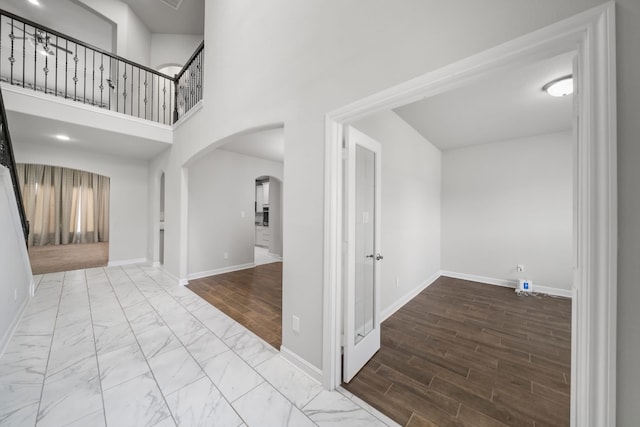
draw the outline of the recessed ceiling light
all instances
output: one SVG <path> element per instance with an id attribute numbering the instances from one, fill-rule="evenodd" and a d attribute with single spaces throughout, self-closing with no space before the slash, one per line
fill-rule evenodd
<path id="1" fill-rule="evenodd" d="M 40 6 L 40 2 L 37 0 L 28 0 L 28 2 L 34 5 L 39 6 Z"/>
<path id="2" fill-rule="evenodd" d="M 56 138 L 57 139 L 63 141 L 69 141 L 70 139 L 70 137 L 66 135 L 60 134 L 55 136 Z"/>
<path id="3" fill-rule="evenodd" d="M 572 75 L 569 75 L 556 79 L 550 82 L 543 86 L 542 90 L 546 92 L 550 95 L 556 97 L 563 97 L 573 93 L 573 80 Z"/>

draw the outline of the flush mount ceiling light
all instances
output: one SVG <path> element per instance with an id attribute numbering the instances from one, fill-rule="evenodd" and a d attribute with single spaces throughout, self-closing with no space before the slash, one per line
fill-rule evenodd
<path id="1" fill-rule="evenodd" d="M 58 135 L 56 135 L 55 138 L 62 141 L 70 141 L 70 137 L 66 135 L 60 134 Z"/>
<path id="2" fill-rule="evenodd" d="M 28 2 L 36 6 L 40 6 L 40 2 L 37 0 L 28 0 Z"/>
<path id="3" fill-rule="evenodd" d="M 550 95 L 554 97 L 563 97 L 573 93 L 573 80 L 572 75 L 567 75 L 554 80 L 550 82 L 543 86 L 542 90 L 546 92 Z"/>

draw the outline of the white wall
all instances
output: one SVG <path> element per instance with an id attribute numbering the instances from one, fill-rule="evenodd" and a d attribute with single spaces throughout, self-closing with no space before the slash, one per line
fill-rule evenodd
<path id="1" fill-rule="evenodd" d="M 473 146 L 444 152 L 442 159 L 442 270 L 509 281 L 525 278 L 533 281 L 534 285 L 570 290 L 572 281 L 572 212 L 573 206 L 572 177 L 573 169 L 572 136 L 569 132 Z M 516 264 L 523 264 L 526 270 L 522 275 L 516 272 Z"/>
<path id="2" fill-rule="evenodd" d="M 93 13 L 72 0 L 58 0 L 54 2 L 42 1 L 40 6 L 35 6 L 24 0 L 3 0 L 0 8 L 72 37 L 112 53 L 115 30 L 113 22 Z M 8 30 L 3 29 L 3 34 Z"/>
<path id="3" fill-rule="evenodd" d="M 420 287 L 440 270 L 441 214 L 441 152 L 392 111 L 386 111 L 356 122 L 354 126 L 382 144 L 382 208 L 382 217 L 381 248 L 384 259 L 381 265 L 382 278 L 381 289 L 381 308 L 385 311 L 403 301 L 407 296 Z M 399 279 L 399 286 L 395 285 Z"/>
<path id="4" fill-rule="evenodd" d="M 283 191 L 283 183 L 276 179 L 270 179 L 269 184 L 269 242 L 268 249 L 270 253 L 277 255 L 282 256 L 283 251 L 282 236 L 283 238 L 282 229 L 283 222 L 282 213 Z"/>
<path id="5" fill-rule="evenodd" d="M 530 1 L 516 0 L 401 2 L 358 0 L 344 2 L 322 0 L 253 2 L 209 0 L 205 12 L 205 66 L 209 70 L 204 87 L 205 104 L 202 110 L 176 131 L 174 148 L 166 164 L 169 170 L 168 199 L 183 201 L 180 168 L 200 151 L 237 132 L 274 123 L 285 123 L 285 178 L 287 193 L 283 209 L 286 217 L 284 240 L 286 260 L 283 271 L 283 345 L 321 370 L 323 273 L 324 143 L 326 113 L 361 98 L 523 35 L 601 4 L 603 0 Z M 640 155 L 640 121 L 636 119 L 640 106 L 640 55 L 636 54 L 640 41 L 640 3 L 636 0 L 616 0 L 617 16 L 618 137 L 619 147 L 620 244 L 619 249 L 618 426 L 632 426 L 640 416 L 640 371 L 636 368 L 640 353 L 640 317 L 637 312 L 640 296 L 639 276 L 640 230 L 636 223 L 640 213 L 640 169 L 636 166 Z M 181 224 L 186 222 L 181 204 L 175 203 L 167 213 L 167 221 L 174 221 L 174 228 L 167 231 L 167 269 L 177 275 L 186 271 Z M 292 333 L 291 315 L 300 316 L 300 334 Z"/>
<path id="6" fill-rule="evenodd" d="M 215 150 L 197 161 L 189 167 L 189 224 L 188 256 L 189 276 L 224 268 L 254 263 L 255 229 L 255 179 L 260 176 L 267 175 L 282 179 L 282 163 L 257 158 L 223 150 Z M 228 260 L 223 257 L 224 252 L 228 253 Z"/>
<path id="7" fill-rule="evenodd" d="M 165 66 L 178 64 L 182 67 L 195 51 L 195 50 L 203 40 L 203 36 L 198 35 L 163 34 L 157 33 L 152 33 L 151 38 L 150 67 L 157 69 Z"/>
<path id="8" fill-rule="evenodd" d="M 8 169 L 0 164 L 0 237 L 0 270 L 2 274 L 2 280 L 0 280 L 0 356 L 11 337 L 10 335 L 15 327 L 22 310 L 25 308 L 30 296 L 30 287 L 33 281 L 31 270 L 12 185 L 10 173 Z"/>
<path id="9" fill-rule="evenodd" d="M 150 65 L 151 36 L 150 32 L 144 24 L 127 4 L 119 0 L 76 0 L 113 22 L 116 26 L 116 40 L 117 40 L 115 52 L 117 55 L 146 66 Z"/>
<path id="10" fill-rule="evenodd" d="M 109 263 L 134 260 L 145 260 L 147 255 L 148 211 L 149 201 L 148 162 L 76 149 L 72 147 L 64 148 L 59 145 L 52 146 L 48 144 L 14 140 L 14 149 L 16 162 L 23 163 L 45 164 L 73 168 L 101 174 L 110 178 L 110 224 Z"/>

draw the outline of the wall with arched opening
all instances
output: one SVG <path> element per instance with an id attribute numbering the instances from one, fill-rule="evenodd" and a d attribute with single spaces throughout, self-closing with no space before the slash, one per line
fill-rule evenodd
<path id="1" fill-rule="evenodd" d="M 283 175 L 283 163 L 236 152 L 221 147 L 200 156 L 188 166 L 188 212 L 187 277 L 191 279 L 252 266 L 254 261 L 255 231 L 255 177 L 264 175 L 272 176 L 281 182 Z M 232 137 L 227 143 L 232 142 Z"/>

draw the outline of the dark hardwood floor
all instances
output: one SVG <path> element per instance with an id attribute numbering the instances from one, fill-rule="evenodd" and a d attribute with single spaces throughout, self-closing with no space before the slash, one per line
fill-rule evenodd
<path id="1" fill-rule="evenodd" d="M 187 287 L 194 292 L 263 339 L 278 350 L 280 349 L 282 332 L 282 262 L 259 265 L 253 268 L 204 278 L 190 281 Z"/>
<path id="2" fill-rule="evenodd" d="M 556 427 L 569 425 L 570 403 L 571 299 L 542 296 L 517 296 L 512 289 L 442 277 L 384 322 L 381 329 L 382 347 L 349 384 L 344 387 L 402 425 L 413 426 L 505 426 Z"/>

